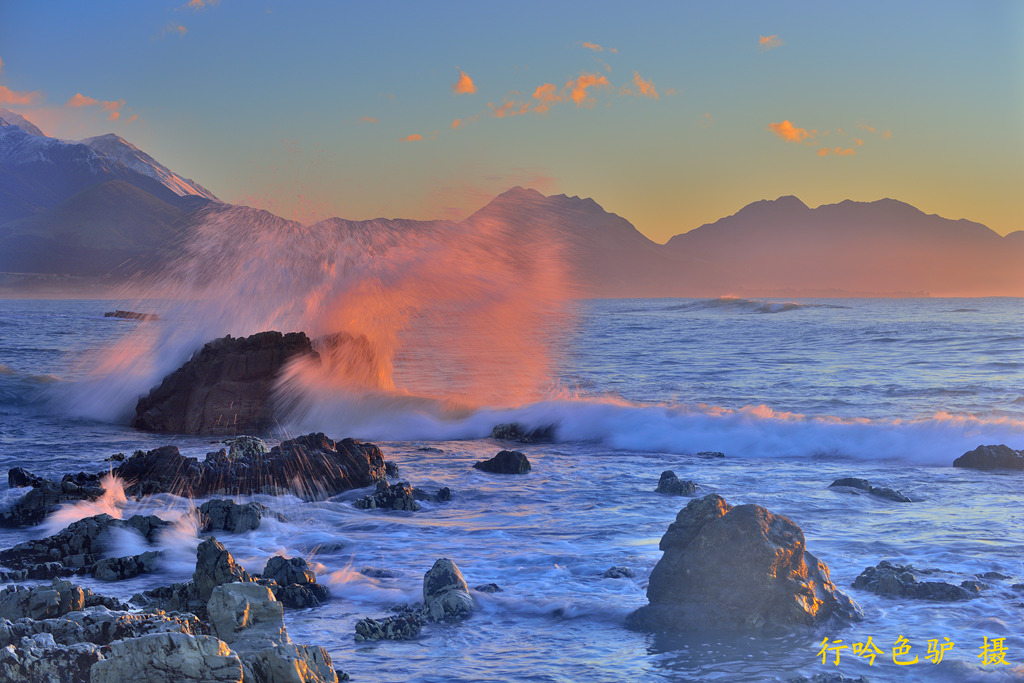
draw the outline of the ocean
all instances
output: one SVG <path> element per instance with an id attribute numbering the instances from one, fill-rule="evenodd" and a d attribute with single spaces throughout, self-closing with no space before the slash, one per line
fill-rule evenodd
<path id="1" fill-rule="evenodd" d="M 740 299 L 583 300 L 561 314 L 558 325 L 510 324 L 499 338 L 455 354 L 397 333 L 369 377 L 291 387 L 294 408 L 267 442 L 311 431 L 372 441 L 401 469 L 401 479 L 423 489 L 452 488 L 451 503 L 425 503 L 418 513 L 359 510 L 351 504 L 365 489 L 311 504 L 292 497 L 254 496 L 283 516 L 245 534 L 218 537 L 247 570 L 259 572 L 272 554 L 300 555 L 311 561 L 334 598 L 318 608 L 285 613 L 292 640 L 324 646 L 355 681 L 781 681 L 828 672 L 883 681 L 1024 681 L 1024 591 L 1011 587 L 1024 581 L 1024 472 L 984 472 L 951 467 L 953 459 L 983 443 L 1024 447 L 1024 299 Z M 214 336 L 257 332 L 267 320 L 236 318 L 210 325 L 215 309 L 178 301 L 0 300 L 0 468 L 21 466 L 42 476 L 107 469 L 107 456 L 172 443 L 195 457 L 219 448 L 216 438 L 147 434 L 126 427 L 137 397 Z M 653 493 L 666 468 L 735 504 L 757 503 L 801 526 L 808 549 L 829 566 L 833 581 L 863 608 L 864 621 L 843 629 L 770 638 L 646 634 L 625 628 L 626 615 L 645 603 L 646 580 L 659 557 L 658 540 L 688 499 Z M 439 556 L 455 560 L 471 586 L 495 582 L 502 592 L 476 595 L 477 611 L 462 624 L 429 625 L 416 641 L 354 643 L 354 622 L 420 597 L 423 574 Z M 977 599 L 944 603 L 882 597 L 850 587 L 856 575 L 884 559 L 938 572 L 929 578 L 955 583 L 994 571 Z M 199 502 L 162 495 L 136 501 L 106 499 L 61 510 L 39 528 L 0 531 L 0 548 L 55 532 L 73 520 L 103 511 L 122 516 L 145 512 L 176 520 Z M 125 599 L 141 590 L 190 578 L 199 537 L 187 517 L 160 541 L 165 553 L 161 572 L 117 583 L 74 579 L 100 592 Z M 507 446 L 489 438 L 493 425 L 515 421 L 530 427 L 555 426 L 555 443 L 522 445 L 534 468 L 525 476 L 489 476 L 470 467 Z M 914 500 L 906 504 L 829 488 L 831 481 L 848 475 L 899 490 Z M 821 641 L 864 642 L 870 637 L 882 652 L 872 664 L 848 649 L 822 663 Z M 103 317 L 103 312 L 126 307 L 160 312 L 156 323 Z M 1007 664 L 982 665 L 982 646 L 1004 638 Z M 894 664 L 893 646 L 906 637 L 914 664 Z M 954 642 L 938 664 L 928 659 L 929 641 Z M 136 540 L 119 538 L 118 556 L 141 552 Z M 603 578 L 611 566 L 629 567 L 633 578 Z M 0 507 L 18 499 L 24 490 L 0 490 Z M 445 339 L 468 338 L 477 327 L 462 327 Z"/>

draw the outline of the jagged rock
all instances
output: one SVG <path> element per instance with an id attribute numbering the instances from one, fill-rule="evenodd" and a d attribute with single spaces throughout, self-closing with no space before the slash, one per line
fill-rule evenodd
<path id="1" fill-rule="evenodd" d="M 914 573 L 928 574 L 932 572 L 916 569 L 911 565 L 895 565 L 887 561 L 883 561 L 874 567 L 868 567 L 853 581 L 853 587 L 885 596 L 910 598 L 943 602 L 968 600 L 976 596 L 967 588 L 939 581 L 918 581 Z"/>
<path id="2" fill-rule="evenodd" d="M 123 462 L 126 458 L 124 453 L 119 452 L 113 454 L 107 458 L 104 459 L 105 462 Z"/>
<path id="3" fill-rule="evenodd" d="M 246 571 L 234 561 L 233 557 L 216 538 L 212 537 L 201 542 L 197 549 L 197 561 L 193 576 L 193 582 L 195 586 L 197 596 L 204 602 L 208 601 L 214 588 L 227 583 L 240 582 L 248 582 L 252 580 Z"/>
<path id="4" fill-rule="evenodd" d="M 123 683 L 127 681 L 134 683 L 239 683 L 243 680 L 242 663 L 238 656 L 229 649 L 227 644 L 212 636 L 194 636 L 181 633 L 157 633 L 111 642 L 109 657 L 92 665 L 90 683 Z"/>
<path id="5" fill-rule="evenodd" d="M 50 634 L 41 633 L 28 637 L 23 637 L 16 643 L 12 643 L 0 649 L 0 680 L 10 683 L 40 683 L 50 681 L 64 683 L 89 683 L 91 666 L 102 659 L 100 647 L 91 643 L 78 643 L 63 645 L 58 645 Z"/>
<path id="6" fill-rule="evenodd" d="M 137 515 L 125 520 L 116 519 L 108 514 L 100 514 L 77 521 L 58 533 L 43 539 L 27 541 L 0 552 L 0 563 L 13 568 L 29 570 L 33 578 L 48 578 L 84 572 L 97 564 L 106 551 L 111 529 L 117 528 L 134 530 L 150 542 L 155 541 L 159 532 L 171 524 L 153 515 Z M 151 564 L 148 558 L 146 564 Z"/>
<path id="7" fill-rule="evenodd" d="M 230 500 L 217 499 L 209 501 L 201 505 L 199 512 L 201 531 L 205 533 L 210 531 L 221 530 L 236 533 L 241 533 L 258 528 L 264 514 L 269 511 L 269 507 L 257 502 L 251 502 L 244 504 L 238 504 Z"/>
<path id="8" fill-rule="evenodd" d="M 829 487 L 845 487 L 864 491 L 874 496 L 884 498 L 898 502 L 913 502 L 910 498 L 900 492 L 888 487 L 880 487 L 872 486 L 867 479 L 849 477 L 837 479 Z"/>
<path id="9" fill-rule="evenodd" d="M 275 581 L 278 585 L 272 588 L 275 598 L 289 608 L 300 609 L 315 607 L 328 599 L 329 591 L 327 587 L 316 583 L 315 573 L 309 569 L 307 562 L 302 558 L 285 558 L 278 555 L 270 558 L 262 574 L 263 578 Z"/>
<path id="10" fill-rule="evenodd" d="M 665 470 L 661 475 L 656 490 L 657 493 L 691 496 L 697 492 L 697 485 L 691 481 L 679 479 L 677 475 L 672 470 Z"/>
<path id="11" fill-rule="evenodd" d="M 294 584 L 272 588 L 275 596 L 282 604 L 291 609 L 305 609 L 319 606 L 331 596 L 327 585 L 314 583 L 304 585 Z"/>
<path id="12" fill-rule="evenodd" d="M 419 634 L 424 623 L 420 617 L 411 613 L 402 614 L 385 617 L 379 620 L 367 617 L 357 622 L 355 626 L 355 641 L 360 642 L 366 640 L 408 640 L 416 638 Z"/>
<path id="13" fill-rule="evenodd" d="M 392 462 L 385 462 L 385 469 L 386 477 L 390 479 L 394 479 L 399 477 L 399 469 L 398 465 Z"/>
<path id="14" fill-rule="evenodd" d="M 194 582 L 190 581 L 159 587 L 133 595 L 130 602 L 148 611 L 162 611 L 191 613 L 201 618 L 205 618 L 207 614 L 205 601 L 200 598 Z"/>
<path id="15" fill-rule="evenodd" d="M 401 482 L 391 485 L 381 480 L 377 485 L 375 493 L 356 500 L 352 505 L 361 509 L 376 509 L 417 511 L 421 508 L 416 501 L 412 487 L 407 482 Z"/>
<path id="16" fill-rule="evenodd" d="M 397 578 L 403 576 L 401 572 L 394 570 L 383 568 L 365 567 L 357 571 L 363 575 L 374 578 Z"/>
<path id="17" fill-rule="evenodd" d="M 555 425 L 550 425 L 529 429 L 518 423 L 503 423 L 495 426 L 492 430 L 491 437 L 497 440 L 528 444 L 553 441 L 555 437 Z"/>
<path id="18" fill-rule="evenodd" d="M 830 581 L 827 566 L 805 550 L 803 532 L 796 524 L 757 505 L 731 506 L 715 493 L 690 501 L 669 527 L 659 546 L 665 553 L 650 575 L 647 593 L 649 604 L 631 615 L 631 623 L 644 629 L 659 630 L 758 632 L 782 631 L 803 626 L 814 626 L 832 618 L 861 619 L 859 608 Z"/>
<path id="19" fill-rule="evenodd" d="M 710 459 L 723 458 L 725 457 L 724 453 L 715 451 L 703 451 L 695 454 L 697 458 L 698 457 L 706 459 Z"/>
<path id="20" fill-rule="evenodd" d="M 86 594 L 81 588 L 63 580 L 54 579 L 50 586 L 28 587 L 17 585 L 7 586 L 0 594 L 0 618 L 14 620 L 28 617 L 37 620 L 58 617 L 73 611 L 81 610 L 86 604 Z"/>
<path id="21" fill-rule="evenodd" d="M 518 451 L 511 451 L 503 450 L 497 454 L 491 459 L 475 463 L 472 467 L 486 472 L 498 474 L 523 474 L 531 470 L 531 464 L 525 455 Z"/>
<path id="22" fill-rule="evenodd" d="M 147 573 L 152 573 L 156 571 L 161 553 L 157 551 L 148 551 L 139 555 L 114 558 L 107 558 L 99 561 L 93 566 L 91 571 L 96 579 L 104 581 L 116 581 L 130 578 Z"/>
<path id="23" fill-rule="evenodd" d="M 244 338 L 223 337 L 208 343 L 180 368 L 164 378 L 161 384 L 138 401 L 133 427 L 149 431 L 186 434 L 237 434 L 265 432 L 273 426 L 274 419 L 271 400 L 275 381 L 286 363 L 294 358 L 303 356 L 319 361 L 319 356 L 313 349 L 309 338 L 302 332 L 285 334 L 269 330 Z"/>
<path id="24" fill-rule="evenodd" d="M 456 564 L 448 558 L 437 559 L 429 571 L 424 575 L 423 586 L 423 596 L 426 615 L 429 619 L 435 621 L 459 619 L 468 615 L 473 610 L 473 601 L 465 580 Z"/>
<path id="25" fill-rule="evenodd" d="M 498 584 L 494 583 L 488 583 L 486 584 L 482 584 L 474 587 L 473 590 L 484 593 L 492 594 L 498 592 L 503 592 L 503 590 Z"/>
<path id="26" fill-rule="evenodd" d="M 952 463 L 954 467 L 968 468 L 986 470 L 1001 469 L 1024 470 L 1024 452 L 1015 450 L 1005 445 L 982 445 L 973 450 L 963 454 Z"/>
<path id="27" fill-rule="evenodd" d="M 603 577 L 606 578 L 616 579 L 623 578 L 634 578 L 634 573 L 630 568 L 621 566 L 612 566 L 604 572 Z"/>
<path id="28" fill-rule="evenodd" d="M 67 645 L 84 642 L 100 645 L 106 645 L 113 641 L 152 633 L 169 632 L 178 632 L 196 635 L 207 632 L 208 628 L 193 615 L 167 615 L 163 613 L 134 613 L 121 610 L 111 610 L 103 606 L 91 606 L 59 617 L 37 620 L 23 618 L 12 622 L 0 620 L 0 647 L 4 647 L 21 639 L 43 633 L 50 635 L 57 644 Z"/>
<path id="29" fill-rule="evenodd" d="M 247 435 L 241 435 L 224 441 L 223 443 L 228 447 L 228 458 L 250 458 L 269 453 L 270 450 L 263 439 L 259 437 Z"/>
<path id="30" fill-rule="evenodd" d="M 118 477 L 133 483 L 125 489 L 128 494 L 138 496 L 164 492 L 189 497 L 201 497 L 220 494 L 235 495 L 258 493 L 291 493 L 307 500 L 321 500 L 350 489 L 364 487 L 385 479 L 385 467 L 382 453 L 375 445 L 347 439 L 335 442 L 320 432 L 285 441 L 271 449 L 269 453 L 230 457 L 226 450 L 208 453 L 203 461 L 181 455 L 176 446 L 165 446 L 146 452 L 139 451 L 113 471 Z"/>
<path id="31" fill-rule="evenodd" d="M 25 486 L 32 486 L 25 496 L 0 514 L 0 527 L 19 527 L 32 526 L 40 523 L 52 512 L 65 503 L 87 500 L 96 500 L 105 492 L 100 483 L 100 476 L 81 473 L 77 475 L 66 475 L 60 482 L 38 478 L 19 467 L 8 472 L 10 487 Z"/>

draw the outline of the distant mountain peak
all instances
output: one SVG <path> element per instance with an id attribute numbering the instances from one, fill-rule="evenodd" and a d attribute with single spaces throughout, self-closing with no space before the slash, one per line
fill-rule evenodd
<path id="1" fill-rule="evenodd" d="M 179 196 L 195 195 L 218 201 L 211 192 L 194 181 L 176 174 L 128 141 L 113 133 L 109 133 L 84 139 L 80 142 L 101 155 L 123 164 L 130 169 L 155 179 Z"/>
<path id="2" fill-rule="evenodd" d="M 8 109 L 0 107 L 0 119 L 9 124 L 17 127 L 29 134 L 40 137 L 47 137 L 36 125 L 26 119 L 21 115 Z"/>

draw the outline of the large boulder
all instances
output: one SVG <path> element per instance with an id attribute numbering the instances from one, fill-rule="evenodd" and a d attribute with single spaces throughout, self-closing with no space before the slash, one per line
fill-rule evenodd
<path id="1" fill-rule="evenodd" d="M 531 470 L 531 464 L 523 452 L 502 450 L 491 459 L 477 462 L 472 467 L 489 473 L 500 474 L 525 474 Z"/>
<path id="2" fill-rule="evenodd" d="M 197 561 L 193 576 L 193 581 L 198 596 L 203 602 L 208 601 L 215 587 L 228 583 L 241 582 L 248 582 L 252 580 L 246 571 L 234 561 L 233 557 L 216 538 L 212 537 L 203 541 L 197 548 Z"/>
<path id="3" fill-rule="evenodd" d="M 258 528 L 263 516 L 268 510 L 267 506 L 255 501 L 243 504 L 239 504 L 230 500 L 219 499 L 209 501 L 201 505 L 199 509 L 200 528 L 203 533 L 220 530 L 235 533 L 241 533 Z"/>
<path id="4" fill-rule="evenodd" d="M 37 620 L 57 617 L 85 608 L 87 595 L 83 589 L 66 581 L 54 579 L 50 585 L 30 588 L 18 585 L 7 586 L 0 594 L 0 618 L 13 620 L 27 618 Z"/>
<path id="5" fill-rule="evenodd" d="M 427 618 L 436 621 L 460 619 L 468 615 L 473 610 L 473 601 L 467 584 L 457 565 L 448 558 L 437 559 L 429 571 L 424 575 L 423 586 L 423 599 Z"/>
<path id="6" fill-rule="evenodd" d="M 300 609 L 315 607 L 328 599 L 329 593 L 327 586 L 317 583 L 315 574 L 309 567 L 307 561 L 300 557 L 288 558 L 274 556 L 269 559 L 262 574 L 262 578 L 273 580 L 277 585 L 271 588 L 276 599 L 289 608 Z"/>
<path id="7" fill-rule="evenodd" d="M 349 489 L 365 487 L 386 478 L 383 455 L 377 446 L 348 439 L 335 441 L 320 433 L 313 433 L 283 442 L 265 454 L 253 449 L 246 454 L 231 457 L 226 450 L 208 453 L 203 461 L 182 455 L 175 446 L 165 446 L 146 452 L 138 451 L 115 470 L 115 474 L 129 483 L 126 490 L 131 496 L 166 492 L 184 496 L 199 497 L 222 494 L 235 495 L 258 493 L 290 493 L 308 500 L 321 500 Z"/>
<path id="8" fill-rule="evenodd" d="M 223 337 L 208 343 L 180 368 L 164 378 L 161 384 L 138 402 L 133 426 L 148 431 L 191 434 L 242 434 L 268 431 L 274 424 L 272 397 L 275 382 L 282 369 L 293 358 L 306 356 L 320 360 L 308 337 L 302 332 L 283 334 L 276 331 L 266 331 L 244 338 Z"/>
<path id="9" fill-rule="evenodd" d="M 819 624 L 833 618 L 860 619 L 859 608 L 830 581 L 828 567 L 806 550 L 803 532 L 796 524 L 757 505 L 731 506 L 716 493 L 689 502 L 669 527 L 659 546 L 665 553 L 651 573 L 647 593 L 649 604 L 633 614 L 631 620 L 635 626 L 652 630 L 747 632 L 772 632 Z"/>
<path id="10" fill-rule="evenodd" d="M 91 668 L 91 683 L 185 683 L 241 683 L 243 679 L 242 663 L 237 655 L 230 650 L 227 644 L 213 636 L 194 636 L 181 633 L 157 633 L 112 642 L 108 658 L 94 663 Z"/>
<path id="11" fill-rule="evenodd" d="M 1001 469 L 1024 470 L 1024 452 L 1015 450 L 1005 445 L 983 445 L 958 457 L 953 463 L 954 467 L 988 470 Z"/>

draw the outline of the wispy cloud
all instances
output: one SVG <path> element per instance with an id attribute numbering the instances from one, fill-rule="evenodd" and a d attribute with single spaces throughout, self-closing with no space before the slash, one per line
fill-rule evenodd
<path id="1" fill-rule="evenodd" d="M 66 102 L 65 106 L 70 107 L 80 107 L 91 106 L 99 104 L 98 100 L 94 98 L 85 96 L 80 93 L 77 93 Z"/>
<path id="2" fill-rule="evenodd" d="M 219 4 L 220 0 L 189 0 L 186 4 L 178 8 L 180 10 L 185 10 L 200 11 Z"/>
<path id="3" fill-rule="evenodd" d="M 568 97 L 579 107 L 585 105 L 591 107 L 596 100 L 588 93 L 588 89 L 593 88 L 598 89 L 611 87 L 606 76 L 592 73 L 583 73 L 575 79 L 568 81 L 565 87 L 568 92 Z"/>
<path id="4" fill-rule="evenodd" d="M 634 71 L 633 82 L 637 88 L 637 95 L 654 99 L 659 99 L 659 95 L 654 85 L 652 80 L 644 80 L 637 71 Z"/>
<path id="5" fill-rule="evenodd" d="M 822 147 L 817 152 L 818 156 L 826 156 L 830 155 L 839 156 L 851 156 L 856 154 L 856 150 L 852 148 L 845 148 L 837 147 L 830 149 L 831 148 Z"/>
<path id="6" fill-rule="evenodd" d="M 461 128 L 470 123 L 476 122 L 479 118 L 479 114 L 478 114 L 465 118 L 457 118 L 453 121 L 451 125 L 451 129 L 457 129 Z"/>
<path id="7" fill-rule="evenodd" d="M 409 142 L 422 141 L 423 137 L 419 134 L 411 134 L 399 140 L 405 142 Z"/>
<path id="8" fill-rule="evenodd" d="M 370 124 L 375 124 L 380 122 L 377 118 L 368 116 L 361 116 L 357 122 L 357 124 L 361 124 L 365 123 Z"/>
<path id="9" fill-rule="evenodd" d="M 161 31 L 158 35 L 154 37 L 154 40 L 167 37 L 168 35 L 182 37 L 186 35 L 188 29 L 183 25 L 173 22 L 168 22 L 161 30 Z"/>
<path id="10" fill-rule="evenodd" d="M 801 142 L 808 138 L 811 134 L 806 129 L 796 127 L 787 119 L 779 123 L 768 123 L 768 129 L 787 142 Z"/>
<path id="11" fill-rule="evenodd" d="M 533 98 L 539 101 L 532 110 L 536 113 L 546 113 L 552 105 L 563 101 L 564 97 L 558 93 L 555 85 L 551 83 L 546 83 L 537 87 L 533 94 Z"/>
<path id="12" fill-rule="evenodd" d="M 15 105 L 32 105 L 37 103 L 43 99 L 43 94 L 38 91 L 16 91 L 12 90 L 6 86 L 0 85 L 0 104 Z"/>
<path id="13" fill-rule="evenodd" d="M 121 118 L 121 114 L 126 105 L 126 101 L 122 99 L 118 100 L 101 101 L 78 92 L 65 103 L 65 107 L 74 108 L 78 108 L 98 106 L 103 111 L 107 112 L 107 119 L 111 121 L 117 121 Z M 127 120 L 130 122 L 137 120 L 138 116 L 134 114 Z"/>
<path id="14" fill-rule="evenodd" d="M 782 46 L 786 43 L 776 34 L 768 36 L 759 36 L 759 49 L 761 52 L 765 52 L 771 49 Z"/>
<path id="15" fill-rule="evenodd" d="M 892 131 L 888 129 L 883 131 L 867 124 L 863 123 L 858 123 L 857 126 L 860 129 L 865 131 L 869 133 L 876 134 L 880 136 L 884 139 L 889 139 L 892 135 Z"/>
<path id="16" fill-rule="evenodd" d="M 528 112 L 530 107 L 530 102 L 526 101 L 517 101 L 506 99 L 499 107 L 492 103 L 488 103 L 488 107 L 491 111 L 492 116 L 496 118 L 501 118 L 512 117 L 524 114 Z"/>
<path id="17" fill-rule="evenodd" d="M 459 72 L 459 77 L 456 83 L 452 85 L 452 91 L 456 94 L 472 94 L 476 92 L 476 87 L 470 76 L 460 69 Z"/>
<path id="18" fill-rule="evenodd" d="M 598 44 L 589 41 L 585 41 L 581 43 L 582 47 L 591 50 L 595 52 L 602 52 L 607 51 L 616 55 L 618 52 L 617 48 L 606 48 Z"/>
<path id="19" fill-rule="evenodd" d="M 713 117 L 709 113 L 705 113 L 701 119 L 700 123 L 701 127 L 706 129 L 713 125 L 714 121 Z"/>
<path id="20" fill-rule="evenodd" d="M 115 121 L 119 119 L 121 115 L 120 110 L 124 108 L 125 104 L 125 100 L 112 101 L 104 101 L 99 104 L 103 110 L 108 112 L 108 120 Z"/>

